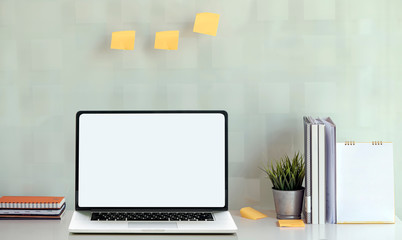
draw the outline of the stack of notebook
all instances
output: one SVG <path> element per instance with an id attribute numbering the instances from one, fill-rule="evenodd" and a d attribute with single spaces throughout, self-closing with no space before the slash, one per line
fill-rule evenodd
<path id="1" fill-rule="evenodd" d="M 306 223 L 318 224 L 335 223 L 335 203 L 336 199 L 335 188 L 335 168 L 336 156 L 335 152 L 336 142 L 336 126 L 330 118 L 320 118 L 304 117 L 304 128 L 305 136 L 304 140 L 306 168 L 305 183 L 305 205 L 304 214 L 306 219 Z"/>
<path id="2" fill-rule="evenodd" d="M 58 197 L 36 196 L 4 196 L 0 198 L 0 219 L 60 219 L 66 207 L 65 201 L 64 197 Z"/>

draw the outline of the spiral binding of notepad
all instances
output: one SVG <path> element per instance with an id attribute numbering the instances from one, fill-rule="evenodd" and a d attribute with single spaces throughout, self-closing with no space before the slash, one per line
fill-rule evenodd
<path id="1" fill-rule="evenodd" d="M 44 202 L 39 203 L 29 202 L 7 202 L 3 203 L 0 203 L 0 208 L 21 208 L 36 209 L 51 208 L 53 209 L 58 208 L 58 203 Z"/>
<path id="2" fill-rule="evenodd" d="M 1 197 L 0 198 L 0 208 L 14 209 L 56 209 L 61 207 L 65 202 L 65 201 L 64 197 L 58 197 L 36 196 L 3 196 Z"/>
<path id="3" fill-rule="evenodd" d="M 355 141 L 345 141 L 345 145 L 355 145 Z"/>
<path id="4" fill-rule="evenodd" d="M 371 141 L 371 144 L 374 145 L 384 145 L 382 144 L 387 142 L 379 141 Z M 356 145 L 356 142 L 354 141 L 345 141 L 345 145 Z"/>

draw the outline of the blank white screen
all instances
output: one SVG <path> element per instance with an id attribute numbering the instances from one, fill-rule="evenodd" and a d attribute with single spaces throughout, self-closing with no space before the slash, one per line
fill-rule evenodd
<path id="1" fill-rule="evenodd" d="M 225 203 L 225 120 L 224 115 L 217 113 L 159 113 L 87 114 L 83 113 L 79 118 L 79 185 L 78 206 L 83 207 L 223 207 Z"/>

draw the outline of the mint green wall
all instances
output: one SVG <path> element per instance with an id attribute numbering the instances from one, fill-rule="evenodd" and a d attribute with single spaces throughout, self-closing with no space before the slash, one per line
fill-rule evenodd
<path id="1" fill-rule="evenodd" d="M 307 114 L 315 116 L 331 116 L 337 125 L 338 141 L 351 140 L 361 141 L 380 140 L 393 141 L 395 150 L 395 180 L 397 213 L 402 217 L 402 176 L 398 174 L 402 169 L 402 123 L 402 110 L 399 104 L 402 100 L 401 62 L 402 46 L 402 1 L 392 0 L 182 0 L 0 0 L 0 195 L 66 195 L 70 209 L 74 205 L 74 150 L 75 112 L 81 109 L 226 109 L 230 116 L 230 207 L 236 209 L 249 205 L 265 208 L 274 208 L 270 186 L 257 167 L 268 159 L 275 159 L 284 154 L 303 149 L 302 116 Z M 221 14 L 217 37 L 192 33 L 193 21 L 197 12 L 213 12 Z M 179 51 L 153 50 L 154 32 L 164 30 L 180 30 Z M 109 50 L 111 31 L 136 30 L 135 51 Z"/>

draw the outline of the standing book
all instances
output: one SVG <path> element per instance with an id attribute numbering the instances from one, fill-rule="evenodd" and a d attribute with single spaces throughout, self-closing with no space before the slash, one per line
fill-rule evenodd
<path id="1" fill-rule="evenodd" d="M 318 210 L 319 216 L 318 223 L 321 224 L 325 224 L 326 222 L 326 159 L 325 150 L 326 146 L 325 137 L 325 126 L 323 122 L 319 119 L 317 119 L 318 127 L 318 175 L 319 179 L 318 184 L 319 189 L 318 190 L 318 202 L 319 212 Z"/>
<path id="2" fill-rule="evenodd" d="M 310 122 L 312 122 L 311 129 L 311 185 L 312 191 L 311 195 L 312 209 L 312 224 L 319 224 L 319 164 L 318 166 L 319 157 L 318 152 L 319 154 L 318 143 L 318 125 L 315 119 L 314 119 L 310 117 Z"/>
<path id="3" fill-rule="evenodd" d="M 310 122 L 308 117 L 303 117 L 304 127 L 304 150 L 305 156 L 304 154 L 305 162 L 305 197 L 304 204 L 305 202 L 304 210 L 304 214 L 306 221 L 307 225 L 312 223 L 312 219 L 311 192 L 311 122 Z"/>
<path id="4" fill-rule="evenodd" d="M 335 176 L 336 172 L 336 126 L 330 117 L 321 119 L 325 126 L 325 146 L 326 163 L 325 161 L 326 173 L 325 177 L 326 179 L 326 223 L 335 224 L 336 222 L 336 180 Z"/>
<path id="5" fill-rule="evenodd" d="M 336 199 L 337 223 L 395 223 L 394 179 L 393 162 L 393 144 L 388 142 L 381 142 L 379 141 L 363 143 L 351 141 L 343 143 L 337 143 L 336 150 L 337 154 L 336 173 Z"/>

